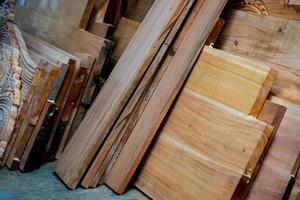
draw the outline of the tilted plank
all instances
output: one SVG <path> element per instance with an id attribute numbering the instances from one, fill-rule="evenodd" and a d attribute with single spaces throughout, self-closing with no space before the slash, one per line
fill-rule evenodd
<path id="1" fill-rule="evenodd" d="M 74 189 L 77 185 L 96 153 L 123 107 L 139 81 L 161 45 L 166 37 L 169 31 L 181 10 L 187 2 L 183 0 L 173 0 L 171 1 L 157 1 L 153 6 L 120 59 L 106 83 L 99 94 L 72 138 L 66 147 L 61 158 L 57 163 L 55 169 L 56 174 L 63 180 L 68 187 Z"/>
<path id="2" fill-rule="evenodd" d="M 226 0 L 210 1 L 205 0 L 193 23 L 190 28 L 171 62 L 148 102 L 140 117 L 123 149 L 115 163 L 106 180 L 105 183 L 118 193 L 123 193 L 132 177 L 137 167 L 167 112 L 186 78 L 194 64 L 207 38 L 215 23 L 227 2 Z"/>

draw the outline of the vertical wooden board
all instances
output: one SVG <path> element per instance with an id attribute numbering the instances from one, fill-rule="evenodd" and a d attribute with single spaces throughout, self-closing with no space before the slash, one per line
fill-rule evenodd
<path id="1" fill-rule="evenodd" d="M 253 185 L 251 189 L 247 199 L 281 199 L 289 181 L 290 177 L 291 171 L 297 158 L 298 153 L 300 150 L 300 138 L 299 134 L 300 126 L 300 116 L 299 118 L 300 109 L 299 105 L 293 104 L 276 97 L 272 97 L 271 101 L 285 106 L 287 108 L 287 112 L 283 119 L 272 144 Z"/>
<path id="2" fill-rule="evenodd" d="M 276 72 L 268 67 L 260 66 L 254 62 L 249 62 L 239 57 L 209 47 L 205 47 L 200 56 L 187 83 L 186 87 L 198 93 L 221 102 L 242 112 L 256 116 L 258 115 L 260 110 L 263 105 L 266 98 L 273 85 L 276 76 Z"/>
<path id="3" fill-rule="evenodd" d="M 269 133 L 266 131 L 267 125 L 255 119 L 212 100 L 202 96 L 188 89 L 183 89 L 171 112 L 165 123 L 161 128 L 158 138 L 153 145 L 145 162 L 141 167 L 141 171 L 135 183 L 137 187 L 154 199 L 166 199 L 172 197 L 176 199 L 198 199 L 229 199 L 231 198 L 242 176 L 250 169 L 249 164 L 252 157 L 256 157 L 257 149 L 263 149 Z M 184 161 L 181 154 L 175 152 L 185 152 L 185 154 L 195 158 L 197 165 L 190 161 Z M 260 140 L 264 141 L 261 146 L 257 146 Z M 174 189 L 180 185 L 183 189 Z M 207 175 L 211 170 L 215 173 Z M 161 145 L 166 143 L 172 146 Z M 222 175 L 218 176 L 220 170 Z M 216 174 L 218 181 L 214 177 Z M 198 188 L 196 191 L 192 188 Z M 190 169 L 186 169 L 187 165 Z"/>
<path id="4" fill-rule="evenodd" d="M 161 123 L 168 110 L 195 62 L 209 34 L 225 5 L 227 1 L 219 0 L 221 1 L 204 1 L 204 2 L 199 12 L 169 66 L 150 99 L 148 103 L 131 134 L 120 155 L 116 161 L 105 182 L 109 186 L 118 193 L 123 193 L 125 190 L 139 163 L 142 158 Z M 128 155 L 131 155 L 129 159 Z"/>
<path id="5" fill-rule="evenodd" d="M 291 193 L 289 197 L 289 200 L 299 200 L 300 196 L 300 180 L 296 179 L 296 180 Z"/>
<path id="6" fill-rule="evenodd" d="M 67 146 L 61 158 L 57 163 L 55 169 L 56 174 L 63 180 L 68 187 L 74 189 L 78 183 L 106 136 L 111 127 L 140 79 L 164 40 L 177 17 L 187 2 L 183 0 L 173 0 L 171 1 L 157 1 L 153 6 L 130 43 L 104 86 L 91 107 L 85 117 Z"/>
<path id="7" fill-rule="evenodd" d="M 265 16 L 260 16 L 241 11 L 233 11 L 225 17 L 226 23 L 220 36 L 216 44 L 216 47 L 229 52 L 240 55 L 260 61 L 269 62 L 271 66 L 278 71 L 278 77 L 275 82 L 275 86 L 272 90 L 272 93 L 277 96 L 299 104 L 300 102 L 300 67 L 299 69 L 300 60 L 298 55 L 299 49 L 298 35 L 300 34 L 300 22 L 275 17 Z"/>
<path id="8" fill-rule="evenodd" d="M 274 126 L 274 128 L 270 137 L 269 138 L 261 155 L 258 162 L 253 170 L 252 176 L 250 178 L 246 177 L 243 177 L 240 181 L 236 189 L 232 198 L 233 199 L 245 199 L 249 192 L 258 173 L 272 143 L 274 137 L 278 129 L 285 114 L 287 109 L 283 106 L 272 102 L 268 100 L 267 100 L 261 110 L 259 114 L 258 119 L 264 122 L 273 126 Z"/>

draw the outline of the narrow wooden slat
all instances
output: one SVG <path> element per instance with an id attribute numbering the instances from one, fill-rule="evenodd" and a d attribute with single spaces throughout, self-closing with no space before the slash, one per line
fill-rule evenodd
<path id="1" fill-rule="evenodd" d="M 106 180 L 105 183 L 118 193 L 123 193 L 127 186 L 146 150 L 154 136 L 168 110 L 186 78 L 195 62 L 208 36 L 220 14 L 227 2 L 222 0 L 216 1 L 204 1 L 204 2 L 199 12 L 169 66 L 150 99 L 140 118 L 130 136 L 120 155 L 115 163 Z M 128 155 L 131 155 L 129 159 Z"/>
<path id="2" fill-rule="evenodd" d="M 61 159 L 57 163 L 55 169 L 56 174 L 61 178 L 68 187 L 74 189 L 77 185 L 89 165 L 113 124 L 127 100 L 131 94 L 161 45 L 166 37 L 169 31 L 181 10 L 187 2 L 178 0 L 170 1 L 158 1 L 154 4 L 121 58 L 92 106 L 89 110 L 82 122 L 66 147 Z"/>
<path id="3" fill-rule="evenodd" d="M 268 100 L 267 100 L 261 110 L 258 116 L 258 119 L 264 122 L 273 126 L 274 126 L 273 132 L 272 133 L 262 153 L 258 162 L 253 171 L 252 175 L 250 179 L 247 177 L 242 177 L 242 178 L 238 185 L 232 198 L 233 199 L 245 199 L 249 192 L 255 180 L 256 175 L 258 174 L 265 157 L 272 143 L 274 137 L 278 129 L 285 114 L 287 109 L 283 106 L 272 102 Z"/>
<path id="4" fill-rule="evenodd" d="M 268 200 L 275 199 L 281 199 L 288 184 L 290 177 L 291 171 L 297 158 L 298 152 L 300 151 L 299 122 L 299 115 L 300 109 L 299 105 L 293 104 L 279 98 L 272 96 L 271 101 L 284 106 L 287 107 L 287 111 L 285 115 L 279 128 L 278 129 L 271 146 L 263 162 L 260 170 L 248 195 L 247 199 L 264 199 Z"/>

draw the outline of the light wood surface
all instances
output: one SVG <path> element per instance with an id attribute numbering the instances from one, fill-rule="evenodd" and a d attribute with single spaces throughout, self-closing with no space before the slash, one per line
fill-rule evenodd
<path id="1" fill-rule="evenodd" d="M 266 98 L 273 85 L 276 75 L 276 71 L 268 67 L 261 66 L 253 62 L 248 62 L 244 59 L 222 51 L 211 48 L 206 46 L 202 52 L 195 66 L 192 74 L 186 86 L 186 87 L 194 90 L 198 93 L 216 100 L 249 115 L 258 116 L 260 110 L 263 105 Z M 246 92 L 240 92 L 242 91 L 248 91 Z"/>
<path id="2" fill-rule="evenodd" d="M 272 93 L 276 96 L 286 99 L 295 103 L 300 103 L 300 60 L 298 54 L 299 50 L 299 46 L 298 34 L 300 34 L 300 22 L 291 20 L 268 16 L 260 16 L 241 11 L 233 11 L 225 17 L 226 23 L 216 45 L 216 47 L 232 53 L 254 59 L 257 61 L 269 62 L 278 72 L 278 76 Z"/>
<path id="3" fill-rule="evenodd" d="M 177 17 L 186 2 L 179 0 L 174 0 L 170 1 L 157 1 L 153 6 L 125 51 L 93 104 L 75 133 L 66 147 L 61 159 L 56 163 L 55 172 L 64 182 L 68 187 L 74 189 L 77 185 L 96 153 L 123 107 L 154 56 L 165 38 L 173 22 Z"/>
<path id="4" fill-rule="evenodd" d="M 227 1 L 220 0 L 218 1 L 204 1 L 202 6 L 194 21 L 182 42 L 174 57 L 152 95 L 147 104 L 133 130 L 114 165 L 106 179 L 105 183 L 118 193 L 123 193 L 132 177 L 137 167 L 153 138 L 182 85 L 194 64 L 207 38 L 215 23 L 227 2 Z M 129 158 L 128 155 L 132 155 Z"/>
<path id="5" fill-rule="evenodd" d="M 281 124 L 275 136 L 272 144 L 253 185 L 251 189 L 247 199 L 271 199 L 281 199 L 284 193 L 290 178 L 291 171 L 297 158 L 298 154 L 300 150 L 300 139 L 299 135 L 300 125 L 300 116 L 299 118 L 300 109 L 299 105 L 293 104 L 281 99 L 276 97 L 272 97 L 271 101 L 284 106 L 287 107 L 287 112 L 283 119 Z"/>
<path id="6" fill-rule="evenodd" d="M 255 119 L 217 102 L 200 95 L 196 92 L 188 88 L 184 88 L 165 123 L 161 129 L 157 139 L 153 145 L 145 162 L 142 166 L 136 182 L 137 187 L 154 199 L 182 199 L 186 198 L 191 199 L 231 199 L 232 196 L 242 176 L 246 174 L 250 175 L 249 170 L 256 164 L 252 163 L 252 167 L 249 166 L 249 161 L 258 156 L 257 148 L 261 151 L 266 143 L 270 131 L 267 125 Z"/>

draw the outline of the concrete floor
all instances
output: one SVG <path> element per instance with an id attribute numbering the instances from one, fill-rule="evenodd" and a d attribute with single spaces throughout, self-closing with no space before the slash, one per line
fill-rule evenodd
<path id="1" fill-rule="evenodd" d="M 6 168 L 0 169 L 0 200 L 141 200 L 148 199 L 136 189 L 132 189 L 126 192 L 126 194 L 119 196 L 115 194 L 109 189 L 105 186 L 102 186 L 95 189 L 83 189 L 79 188 L 73 191 L 67 189 L 64 185 L 53 173 L 53 164 L 47 164 L 40 169 L 29 173 L 22 173 L 18 171 L 14 172 L 10 171 Z"/>

